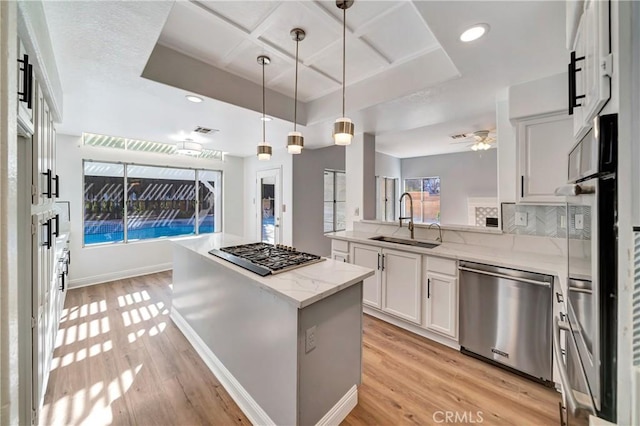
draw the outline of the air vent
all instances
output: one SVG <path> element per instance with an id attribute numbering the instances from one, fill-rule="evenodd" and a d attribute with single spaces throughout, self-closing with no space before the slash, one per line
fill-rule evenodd
<path id="1" fill-rule="evenodd" d="M 214 129 L 198 126 L 192 131 L 195 133 L 205 134 L 209 134 L 219 132 L 219 130 L 218 129 Z"/>
<path id="2" fill-rule="evenodd" d="M 463 134 L 455 134 L 450 136 L 451 138 L 455 140 L 459 139 L 463 139 L 468 137 L 467 134 L 461 133 Z"/>

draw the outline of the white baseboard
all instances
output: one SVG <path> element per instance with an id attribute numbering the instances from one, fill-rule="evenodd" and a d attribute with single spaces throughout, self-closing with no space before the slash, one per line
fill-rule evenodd
<path id="1" fill-rule="evenodd" d="M 456 340 L 442 336 L 436 333 L 431 332 L 415 325 L 407 323 L 407 322 L 364 305 L 363 310 L 364 313 L 372 316 L 416 334 L 434 341 L 457 350 L 460 350 L 460 346 Z"/>
<path id="2" fill-rule="evenodd" d="M 357 405 L 358 401 L 358 395 L 357 386 L 355 385 L 349 389 L 345 395 L 322 417 L 315 426 L 332 426 L 339 425 Z"/>
<path id="3" fill-rule="evenodd" d="M 69 281 L 68 289 L 94 285 L 118 280 L 170 270 L 174 267 L 172 262 L 167 263 L 165 263 L 125 270 L 121 270 L 110 273 L 91 276 L 78 279 L 73 279 Z M 70 266 L 71 270 L 74 266 Z"/>
<path id="4" fill-rule="evenodd" d="M 170 317 L 194 348 L 201 358 L 227 391 L 249 420 L 254 425 L 274 425 L 276 424 L 235 378 L 202 340 L 181 315 L 172 307 Z M 356 404 L 357 402 L 357 393 L 356 395 Z"/>

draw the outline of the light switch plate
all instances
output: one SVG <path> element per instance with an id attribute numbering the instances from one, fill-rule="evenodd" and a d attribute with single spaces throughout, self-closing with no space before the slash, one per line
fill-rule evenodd
<path id="1" fill-rule="evenodd" d="M 578 230 L 583 230 L 584 228 L 584 215 L 582 214 L 576 214 L 575 217 L 575 229 Z"/>
<path id="2" fill-rule="evenodd" d="M 314 349 L 316 346 L 316 326 L 313 326 L 306 330 L 305 335 L 305 353 L 307 353 Z"/>
<path id="3" fill-rule="evenodd" d="M 515 215 L 515 225 L 518 226 L 527 226 L 527 212 L 516 212 Z"/>

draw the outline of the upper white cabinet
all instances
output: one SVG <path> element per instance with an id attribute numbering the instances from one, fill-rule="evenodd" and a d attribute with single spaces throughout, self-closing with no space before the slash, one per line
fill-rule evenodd
<path id="1" fill-rule="evenodd" d="M 517 201 L 523 203 L 556 203 L 564 201 L 554 194 L 555 189 L 567 183 L 567 157 L 569 150 L 573 144 L 573 122 L 571 117 L 564 112 L 555 114 L 545 115 L 517 121 Z"/>
<path id="2" fill-rule="evenodd" d="M 421 316 L 420 314 L 421 306 L 420 299 L 422 283 L 422 273 L 421 266 L 422 257 L 420 254 L 384 249 L 382 251 L 382 288 L 383 292 L 382 303 L 382 310 L 386 312 L 420 325 Z"/>
<path id="3" fill-rule="evenodd" d="M 33 67 L 32 60 L 26 52 L 25 48 L 22 42 L 18 39 L 18 60 L 17 64 L 18 72 L 18 84 L 17 88 L 18 106 L 17 116 L 18 122 L 18 132 L 25 136 L 31 136 L 34 131 L 33 114 L 35 98 L 34 95 L 34 88 Z"/>
<path id="4" fill-rule="evenodd" d="M 569 113 L 573 115 L 573 135 L 577 138 L 582 137 L 592 126 L 592 120 L 603 108 L 611 96 L 611 78 L 613 71 L 613 59 L 611 54 L 609 14 L 610 2 L 606 0 L 587 0 L 584 4 L 584 10 L 578 28 L 574 42 L 574 50 L 571 54 L 569 69 Z"/>

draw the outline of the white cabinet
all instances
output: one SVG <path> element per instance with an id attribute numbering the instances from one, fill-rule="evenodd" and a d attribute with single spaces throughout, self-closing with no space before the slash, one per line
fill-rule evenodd
<path id="1" fill-rule="evenodd" d="M 337 240 L 332 240 L 332 247 L 331 258 L 334 260 L 349 263 L 349 244 L 347 241 Z"/>
<path id="2" fill-rule="evenodd" d="M 458 289 L 457 262 L 454 260 L 425 256 L 425 262 L 427 266 L 426 280 L 425 305 L 425 316 L 424 327 L 431 331 L 456 339 L 458 336 Z"/>
<path id="3" fill-rule="evenodd" d="M 592 126 L 592 120 L 600 112 L 611 96 L 611 82 L 613 59 L 610 53 L 610 35 L 609 14 L 610 2 L 606 0 L 586 0 L 584 9 L 576 35 L 574 49 L 569 69 L 570 79 L 574 79 L 569 92 L 569 102 L 574 104 L 573 117 L 573 133 L 576 138 L 582 137 Z"/>
<path id="4" fill-rule="evenodd" d="M 421 315 L 421 302 L 420 298 L 422 283 L 422 256 L 419 254 L 386 249 L 382 249 L 382 261 L 381 265 L 382 275 L 382 310 L 386 312 L 420 325 Z"/>
<path id="5" fill-rule="evenodd" d="M 18 100 L 17 104 L 18 110 L 17 109 L 18 130 L 22 135 L 28 137 L 32 135 L 34 131 L 33 114 L 35 100 L 33 94 L 34 81 L 33 78 L 33 67 L 30 56 L 26 52 L 25 48 L 21 40 L 18 39 L 18 60 L 17 64 L 18 74 L 18 81 L 17 92 Z"/>
<path id="6" fill-rule="evenodd" d="M 351 250 L 350 255 L 351 261 L 350 263 L 376 270 L 374 276 L 367 278 L 363 281 L 363 303 L 379 309 L 381 308 L 381 299 L 382 295 L 381 290 L 382 283 L 381 278 L 381 273 L 382 249 L 373 246 L 358 244 L 351 244 Z"/>
<path id="7" fill-rule="evenodd" d="M 558 203 L 564 201 L 553 194 L 556 188 L 566 184 L 568 172 L 567 167 L 567 155 L 573 143 L 573 119 L 564 112 L 559 114 L 549 114 L 517 121 L 517 159 L 519 181 L 518 186 L 517 201 L 523 203 Z"/>

